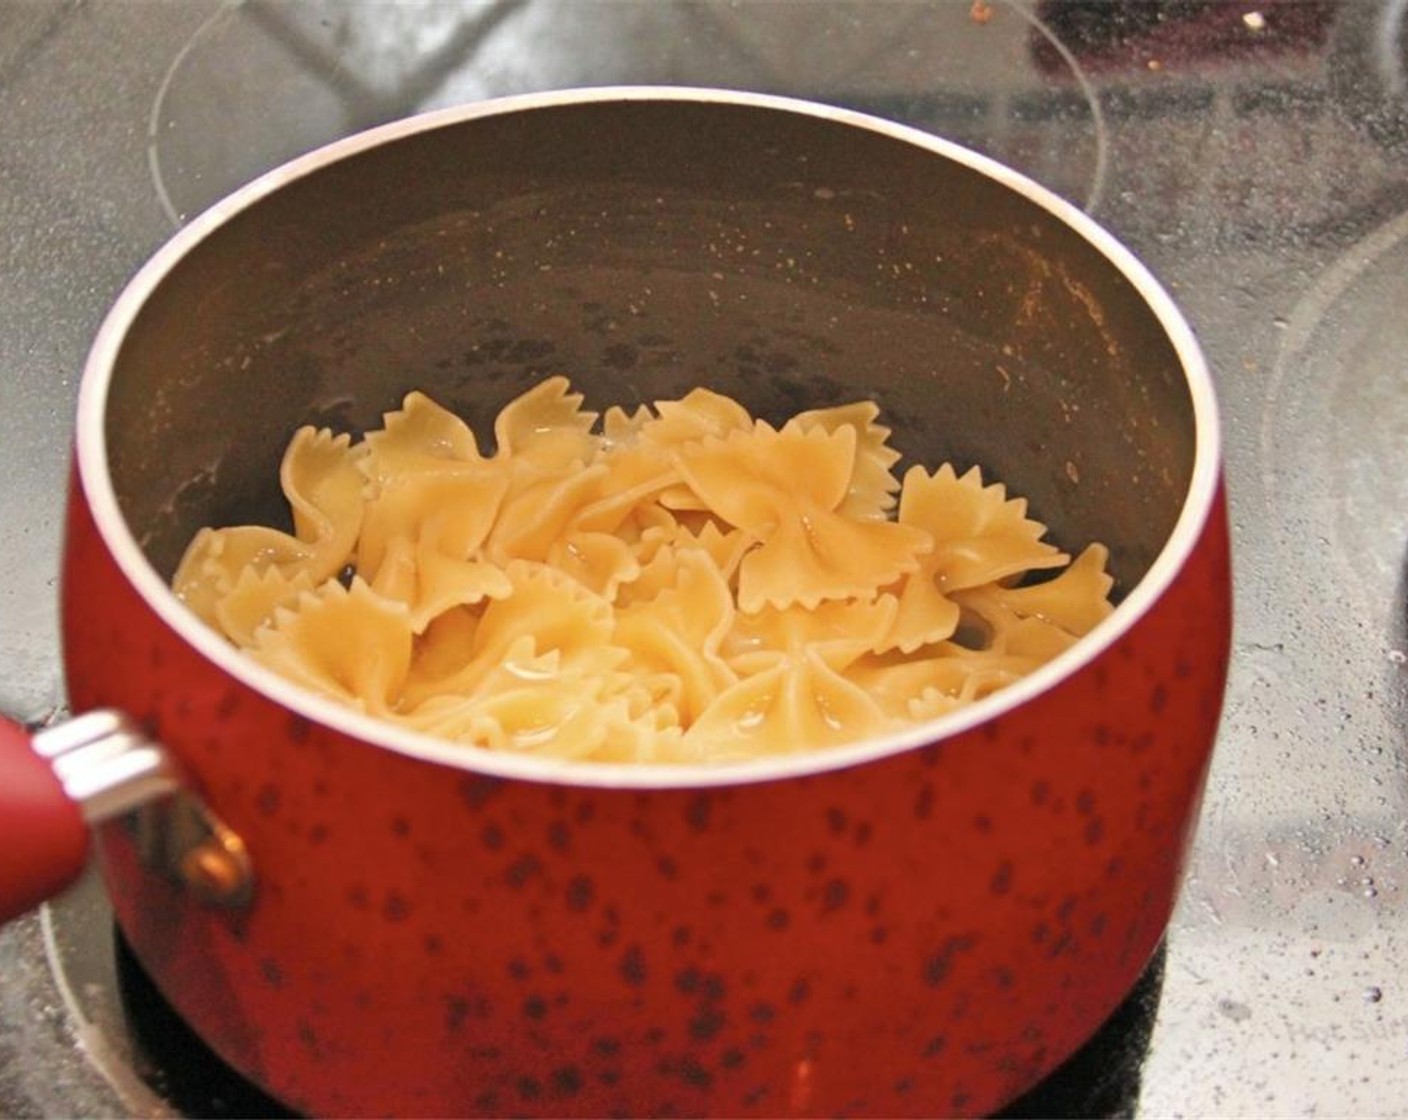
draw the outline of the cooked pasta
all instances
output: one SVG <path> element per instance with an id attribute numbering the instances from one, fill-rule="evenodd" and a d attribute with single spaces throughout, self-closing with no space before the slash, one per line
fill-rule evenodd
<path id="1" fill-rule="evenodd" d="M 494 422 L 490 455 L 464 421 L 417 391 L 360 441 L 309 427 L 295 433 L 279 477 L 292 517 L 292 533 L 261 525 L 202 529 L 191 542 L 172 581 L 175 592 L 201 619 L 250 656 L 310 690 L 415 730 L 485 749 L 604 761 L 719 762 L 840 745 L 934 718 L 1010 684 L 1066 649 L 1110 613 L 1108 551 L 1092 543 L 1073 562 L 1000 484 L 985 483 L 978 469 L 910 467 L 902 476 L 877 406 L 867 401 L 798 413 L 779 428 L 751 416 L 737 401 L 703 388 L 647 408 L 589 413 L 565 377 L 552 377 L 505 405 Z"/>

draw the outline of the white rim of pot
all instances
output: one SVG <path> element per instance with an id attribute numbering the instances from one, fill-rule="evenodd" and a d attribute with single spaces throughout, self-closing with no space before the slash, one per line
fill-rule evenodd
<path id="1" fill-rule="evenodd" d="M 1188 560 L 1212 511 L 1221 480 L 1220 428 L 1213 381 L 1192 330 L 1168 293 L 1131 251 L 1081 210 L 1012 168 L 937 136 L 865 113 L 789 97 L 694 87 L 619 86 L 557 91 L 500 98 L 416 115 L 335 141 L 268 172 L 223 199 L 186 225 L 139 270 L 117 299 L 100 328 L 86 363 L 78 401 L 76 450 L 81 486 L 100 532 L 126 577 L 166 625 L 230 676 L 295 713 L 376 746 L 470 772 L 504 778 L 580 786 L 644 789 L 726 786 L 810 775 L 849 767 L 946 740 L 1022 706 L 1078 672 L 1120 640 L 1164 594 Z M 970 169 L 1022 196 L 1083 237 L 1136 289 L 1165 331 L 1183 370 L 1193 410 L 1196 451 L 1188 490 L 1172 533 L 1143 578 L 1091 633 L 1027 676 L 970 705 L 910 728 L 840 746 L 721 764 L 598 762 L 512 754 L 445 741 L 369 716 L 306 690 L 255 662 L 202 623 L 179 600 L 147 560 L 120 511 L 109 468 L 105 418 L 112 373 L 127 332 L 153 292 L 178 262 L 222 225 L 287 184 L 347 158 L 400 139 L 474 119 L 565 106 L 628 101 L 670 101 L 752 107 L 802 115 L 890 137 Z"/>

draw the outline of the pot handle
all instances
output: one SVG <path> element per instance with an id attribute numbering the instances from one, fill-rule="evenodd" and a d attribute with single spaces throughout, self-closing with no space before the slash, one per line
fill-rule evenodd
<path id="1" fill-rule="evenodd" d="M 175 791 L 180 783 L 167 752 L 147 740 L 125 717 L 111 711 L 95 711 L 33 734 L 21 725 L 0 717 L 0 924 L 11 920 L 64 889 L 82 872 L 90 845 L 90 827 Z"/>

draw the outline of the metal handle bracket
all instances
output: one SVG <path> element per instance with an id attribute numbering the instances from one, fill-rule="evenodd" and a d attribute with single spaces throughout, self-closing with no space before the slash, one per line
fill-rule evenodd
<path id="1" fill-rule="evenodd" d="M 240 837 L 219 819 L 193 790 L 168 750 L 145 735 L 126 715 L 111 710 L 96 710 L 35 733 L 32 748 L 51 764 L 64 789 L 91 827 L 121 818 L 132 832 L 144 863 L 175 877 L 208 903 L 241 908 L 252 901 L 255 878 L 248 850 Z"/>

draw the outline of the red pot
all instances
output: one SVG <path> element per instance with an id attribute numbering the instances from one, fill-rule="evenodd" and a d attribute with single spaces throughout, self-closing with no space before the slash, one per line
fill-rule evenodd
<path id="1" fill-rule="evenodd" d="M 748 94 L 679 90 L 597 90 L 515 99 L 422 116 L 339 142 L 263 177 L 188 226 L 132 281 L 101 330 L 82 381 L 63 583 L 66 666 L 74 711 L 125 712 L 152 744 L 79 723 L 58 734 L 97 739 L 87 754 L 138 774 L 88 817 L 113 816 L 184 781 L 231 832 L 184 832 L 167 817 L 118 815 L 101 829 L 101 856 L 120 926 L 170 1002 L 230 1064 L 292 1107 L 319 1114 L 930 1114 L 985 1113 L 1037 1082 L 1092 1034 L 1135 982 L 1161 938 L 1174 900 L 1218 721 L 1230 635 L 1228 551 L 1214 395 L 1193 335 L 1164 292 L 1127 251 L 1073 207 L 1007 169 L 930 136 L 848 112 Z M 867 395 L 879 401 L 908 460 L 981 465 L 1025 497 L 1062 543 L 1108 542 L 1121 602 L 1097 631 L 1041 671 L 973 707 L 899 737 L 724 769 L 547 762 L 440 744 L 330 705 L 249 663 L 185 613 L 165 584 L 194 527 L 251 520 L 277 503 L 277 458 L 293 426 L 312 421 L 365 429 L 416 386 L 482 425 L 510 396 L 549 373 L 566 371 L 593 404 L 649 402 L 707 383 L 769 417 Z M 55 792 L 92 771 L 60 760 L 61 784 L 8 729 L 0 882 L 13 908 L 62 883 L 83 858 L 83 817 Z"/>

